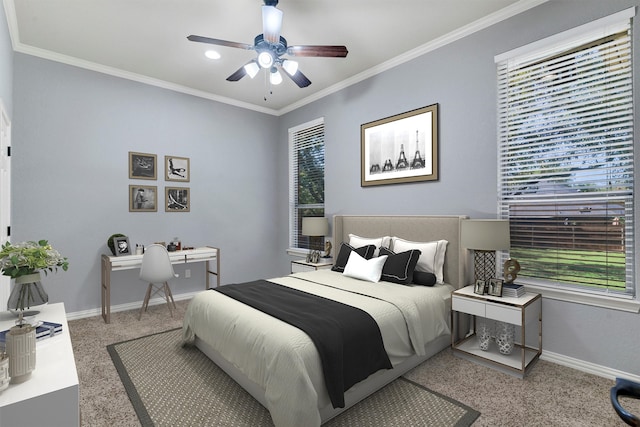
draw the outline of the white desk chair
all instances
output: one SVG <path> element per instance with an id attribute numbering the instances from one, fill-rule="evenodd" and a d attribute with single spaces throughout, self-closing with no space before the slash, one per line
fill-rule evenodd
<path id="1" fill-rule="evenodd" d="M 140 279 L 148 283 L 146 294 L 139 315 L 140 321 L 143 311 L 147 311 L 148 304 L 151 297 L 152 297 L 160 292 L 164 292 L 164 297 L 167 303 L 171 316 L 173 316 L 172 307 L 176 307 L 168 282 L 172 278 L 179 277 L 175 273 L 165 246 L 154 244 L 146 247 L 143 257 L 140 272 Z"/>

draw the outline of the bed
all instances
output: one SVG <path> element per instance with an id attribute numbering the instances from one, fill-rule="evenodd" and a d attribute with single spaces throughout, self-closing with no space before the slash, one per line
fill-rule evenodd
<path id="1" fill-rule="evenodd" d="M 196 346 L 269 410 L 276 427 L 317 426 L 329 420 L 450 345 L 450 292 L 468 283 L 468 254 L 460 245 L 460 223 L 466 216 L 355 216 L 337 215 L 333 222 L 333 240 L 339 249 L 342 242 L 353 242 L 354 235 L 364 238 L 392 236 L 414 242 L 447 241 L 440 282 L 434 286 L 407 286 L 383 281 L 372 283 L 346 276 L 341 272 L 326 270 L 298 273 L 268 280 L 278 285 L 301 290 L 357 307 L 369 313 L 379 326 L 385 349 L 393 368 L 380 370 L 344 391 L 344 407 L 334 407 L 328 394 L 317 349 L 309 337 L 299 329 L 216 291 L 205 291 L 195 296 L 190 303 L 184 318 L 183 336 L 186 341 L 194 341 Z"/>

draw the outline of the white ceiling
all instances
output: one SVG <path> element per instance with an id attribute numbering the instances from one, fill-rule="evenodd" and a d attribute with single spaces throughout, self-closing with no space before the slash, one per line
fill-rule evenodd
<path id="1" fill-rule="evenodd" d="M 313 83 L 302 90 L 287 78 L 269 94 L 263 71 L 252 80 L 247 76 L 237 82 L 226 82 L 227 77 L 255 56 L 254 51 L 189 42 L 186 37 L 191 34 L 251 44 L 255 36 L 262 32 L 261 0 L 3 0 L 14 50 L 20 52 L 163 87 L 275 115 L 286 112 L 478 30 L 535 6 L 548 0 L 282 0 L 276 6 L 284 12 L 282 34 L 290 45 L 346 45 L 349 51 L 347 58 L 297 57 L 301 70 Z M 203 52 L 213 48 L 223 56 L 217 60 L 206 59 Z"/>

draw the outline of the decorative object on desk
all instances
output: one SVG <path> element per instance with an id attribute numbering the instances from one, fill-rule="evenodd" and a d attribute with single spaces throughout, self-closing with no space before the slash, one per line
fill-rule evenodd
<path id="1" fill-rule="evenodd" d="M 500 352 L 501 353 L 507 355 L 511 354 L 514 347 L 515 325 L 506 322 L 498 321 L 496 323 L 496 343 Z"/>
<path id="2" fill-rule="evenodd" d="M 190 189 L 187 187 L 165 187 L 165 212 L 190 212 Z"/>
<path id="3" fill-rule="evenodd" d="M 525 289 L 523 285 L 516 284 L 512 283 L 504 283 L 503 286 L 502 293 L 503 297 L 508 297 L 519 298 L 525 294 Z"/>
<path id="4" fill-rule="evenodd" d="M 4 350 L 0 354 L 0 393 L 8 387 L 10 382 L 9 367 L 9 360 L 8 356 Z"/>
<path id="5" fill-rule="evenodd" d="M 478 344 L 481 350 L 488 351 L 491 339 L 491 329 L 485 320 L 478 320 L 478 324 L 476 333 L 478 341 Z"/>
<path id="6" fill-rule="evenodd" d="M 66 271 L 68 270 L 68 260 L 64 257 L 45 240 L 41 240 L 37 242 L 31 241 L 24 242 L 14 245 L 8 242 L 3 245 L 0 254 L 0 269 L 3 275 L 9 276 L 15 280 L 14 286 L 9 297 L 7 308 L 11 310 L 18 310 L 22 312 L 27 308 L 48 302 L 48 296 L 41 284 L 41 271 L 48 272 L 57 272 L 59 267 Z"/>
<path id="7" fill-rule="evenodd" d="M 165 181 L 175 181 L 190 182 L 190 158 L 171 156 L 165 156 Z"/>
<path id="8" fill-rule="evenodd" d="M 493 296 L 500 297 L 502 296 L 503 280 L 497 278 L 493 278 L 489 280 L 489 281 L 487 289 L 487 294 Z"/>
<path id="9" fill-rule="evenodd" d="M 485 293 L 486 287 L 486 283 L 484 280 L 478 279 L 475 281 L 474 293 L 480 295 L 484 295 Z"/>
<path id="10" fill-rule="evenodd" d="M 116 251 L 116 256 L 123 256 L 130 255 L 132 254 L 128 237 L 124 236 L 125 237 L 118 237 L 114 238 L 114 244 Z"/>
<path id="11" fill-rule="evenodd" d="M 154 154 L 133 152 L 129 152 L 129 179 L 139 179 L 156 180 L 157 173 L 156 170 L 157 156 Z"/>
<path id="12" fill-rule="evenodd" d="M 172 242 L 176 248 L 177 251 L 181 250 L 181 242 L 178 237 L 174 237 L 173 241 Z"/>
<path id="13" fill-rule="evenodd" d="M 309 248 L 311 251 L 306 262 L 318 263 L 320 256 L 318 249 L 323 247 L 322 238 L 329 234 L 329 226 L 327 218 L 323 217 L 303 217 L 302 220 L 301 235 L 309 237 Z"/>
<path id="14" fill-rule="evenodd" d="M 438 103 L 361 125 L 361 187 L 367 186 L 424 181 L 437 181 L 439 176 L 438 165 Z M 412 136 L 415 135 L 415 143 Z M 400 143 L 404 141 L 406 145 Z"/>
<path id="15" fill-rule="evenodd" d="M 517 277 L 517 275 L 521 268 L 519 263 L 516 259 L 508 258 L 503 265 L 503 272 L 505 283 L 513 283 Z"/>
<path id="16" fill-rule="evenodd" d="M 331 258 L 332 243 L 330 241 L 326 241 L 325 244 L 325 253 L 322 258 Z"/>
<path id="17" fill-rule="evenodd" d="M 116 251 L 115 247 L 114 240 L 116 237 L 126 237 L 126 235 L 119 233 L 115 233 L 109 237 L 107 241 L 107 245 L 111 251 L 112 255 L 116 256 Z"/>
<path id="18" fill-rule="evenodd" d="M 9 374 L 11 378 L 10 383 L 15 384 L 22 383 L 30 378 L 36 364 L 36 335 L 35 328 L 28 324 L 20 324 L 11 328 L 6 335 L 6 349 L 9 359 Z"/>
<path id="19" fill-rule="evenodd" d="M 461 243 L 463 247 L 474 251 L 474 271 L 475 279 L 481 279 L 487 281 L 496 276 L 496 256 L 495 251 L 509 249 L 510 245 L 510 229 L 508 220 L 479 219 L 477 220 L 465 220 L 461 222 Z"/>
<path id="20" fill-rule="evenodd" d="M 129 185 L 129 212 L 157 212 L 157 186 Z"/>

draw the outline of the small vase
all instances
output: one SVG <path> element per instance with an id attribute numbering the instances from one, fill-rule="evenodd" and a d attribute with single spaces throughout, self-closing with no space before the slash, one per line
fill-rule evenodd
<path id="1" fill-rule="evenodd" d="M 515 325 L 504 322 L 497 322 L 496 327 L 496 343 L 500 352 L 501 353 L 507 355 L 511 354 L 514 348 Z"/>
<path id="2" fill-rule="evenodd" d="M 486 351 L 489 349 L 489 345 L 491 340 L 491 331 L 490 327 L 486 324 L 487 323 L 483 321 L 478 324 L 476 335 L 477 333 L 478 343 L 481 350 Z"/>
<path id="3" fill-rule="evenodd" d="M 46 304 L 49 300 L 48 295 L 42 286 L 40 272 L 17 277 L 7 303 L 7 309 L 13 312 L 22 311 L 26 308 Z M 38 312 L 24 312 L 25 316 L 36 314 Z"/>
<path id="4" fill-rule="evenodd" d="M 36 345 L 35 328 L 27 324 L 12 327 L 6 334 L 6 350 L 9 360 L 9 375 L 11 378 L 10 383 L 15 384 L 22 383 L 30 378 L 36 364 Z"/>

